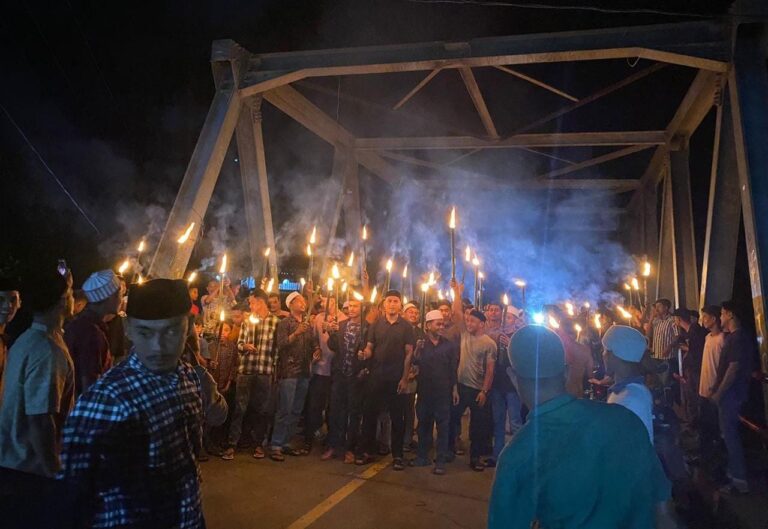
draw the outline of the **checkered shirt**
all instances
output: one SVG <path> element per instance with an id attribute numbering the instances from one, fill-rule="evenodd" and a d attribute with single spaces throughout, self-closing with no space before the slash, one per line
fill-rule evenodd
<path id="1" fill-rule="evenodd" d="M 237 346 L 241 354 L 238 370 L 238 374 L 250 374 L 269 375 L 274 373 L 277 356 L 277 349 L 276 330 L 280 319 L 272 314 L 260 319 L 259 323 L 255 325 L 250 322 L 248 316 L 246 316 L 240 330 Z M 245 344 L 254 344 L 256 351 L 245 351 Z"/>
<path id="2" fill-rule="evenodd" d="M 88 526 L 94 528 L 135 527 L 204 528 L 198 477 L 198 469 L 195 457 L 201 442 L 203 411 L 200 382 L 192 367 L 181 362 L 173 373 L 161 375 L 150 372 L 132 352 L 127 359 L 110 370 L 80 397 L 65 426 L 59 478 L 65 481 L 70 489 L 79 490 L 82 501 L 77 510 L 88 509 Z"/>
<path id="3" fill-rule="evenodd" d="M 669 359 L 672 354 L 670 351 L 665 357 L 665 352 L 669 346 L 677 340 L 679 333 L 677 326 L 672 315 L 664 319 L 654 319 L 652 323 L 652 354 L 653 358 L 664 360 Z"/>

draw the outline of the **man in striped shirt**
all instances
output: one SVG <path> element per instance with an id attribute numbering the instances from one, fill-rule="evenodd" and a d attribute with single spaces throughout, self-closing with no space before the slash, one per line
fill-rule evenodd
<path id="1" fill-rule="evenodd" d="M 678 337 L 679 332 L 671 312 L 671 302 L 667 299 L 661 298 L 654 303 L 654 317 L 651 323 L 649 340 L 651 341 L 652 356 L 656 359 L 663 360 L 668 360 L 672 355 L 672 351 Z"/>
<path id="2" fill-rule="evenodd" d="M 265 437 L 269 419 L 269 405 L 274 377 L 277 354 L 276 331 L 279 319 L 270 313 L 267 303 L 267 295 L 262 289 L 254 289 L 248 297 L 251 313 L 242 323 L 237 345 L 240 355 L 236 381 L 235 408 L 232 415 L 229 433 L 228 446 L 222 455 L 223 460 L 232 460 L 242 432 L 242 427 L 246 415 L 254 415 L 254 421 L 245 420 L 246 424 L 253 424 L 253 435 L 256 446 L 252 457 L 263 459 L 265 455 L 262 445 Z"/>

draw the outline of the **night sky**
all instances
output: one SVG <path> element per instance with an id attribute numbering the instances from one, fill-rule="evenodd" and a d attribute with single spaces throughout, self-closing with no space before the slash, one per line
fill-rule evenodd
<path id="1" fill-rule="evenodd" d="M 1 268 L 16 260 L 23 270 L 55 265 L 57 257 L 67 258 L 79 283 L 91 270 L 114 265 L 130 238 L 151 219 L 155 230 L 162 229 L 214 91 L 209 62 L 211 41 L 230 37 L 254 53 L 439 40 L 458 40 L 487 36 L 684 21 L 683 17 L 655 15 L 620 15 L 565 11 L 547 11 L 475 5 L 428 4 L 397 0 L 379 1 L 343 0 L 338 1 L 180 2 L 129 3 L 31 0 L 6 6 L 0 24 L 0 73 L 0 103 L 100 231 L 96 232 L 59 189 L 5 113 L 0 114 L 0 193 L 5 200 L 0 210 Z M 267 124 L 270 171 L 297 167 L 306 172 L 330 163 L 330 150 L 308 161 L 294 147 L 280 154 L 275 146 L 312 135 L 285 120 Z M 690 9 L 688 1 L 634 2 L 612 0 L 588 3 L 616 8 L 661 6 L 669 11 Z M 224 165 L 220 185 L 237 194 L 239 183 L 233 152 Z M 273 211 L 278 224 L 285 221 L 286 187 L 277 189 Z M 720 13 L 727 9 L 727 1 L 695 2 L 698 13 Z M 695 174 L 707 174 L 709 161 L 707 155 L 692 159 Z"/>

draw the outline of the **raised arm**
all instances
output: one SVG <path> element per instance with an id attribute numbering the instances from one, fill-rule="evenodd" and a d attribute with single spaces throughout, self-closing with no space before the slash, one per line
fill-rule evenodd
<path id="1" fill-rule="evenodd" d="M 450 285 L 455 294 L 452 306 L 453 320 L 460 332 L 464 332 L 466 329 L 464 322 L 464 315 L 462 301 L 464 289 L 463 283 L 459 284 L 455 279 L 451 279 Z"/>

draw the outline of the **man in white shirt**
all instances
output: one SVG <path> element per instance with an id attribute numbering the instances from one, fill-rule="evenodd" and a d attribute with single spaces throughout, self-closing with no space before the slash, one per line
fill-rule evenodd
<path id="1" fill-rule="evenodd" d="M 721 306 L 710 305 L 703 308 L 701 312 L 701 325 L 710 332 L 706 337 L 702 358 L 702 365 L 699 386 L 700 403 L 699 418 L 699 431 L 701 452 L 700 457 L 705 460 L 717 454 L 717 447 L 719 440 L 718 412 L 717 407 L 711 400 L 717 380 L 717 369 L 720 361 L 721 353 L 724 343 L 725 334 L 722 330 L 720 318 Z"/>
<path id="2" fill-rule="evenodd" d="M 614 374 L 615 383 L 608 389 L 609 395 L 607 400 L 608 404 L 618 404 L 625 407 L 637 415 L 642 421 L 648 431 L 651 443 L 653 443 L 653 415 L 652 411 L 653 401 L 651 393 L 645 385 L 641 372 L 640 363 L 647 349 L 647 339 L 638 331 L 628 326 L 620 325 L 615 325 L 607 331 L 602 340 L 605 351 L 605 360 L 607 369 Z"/>

